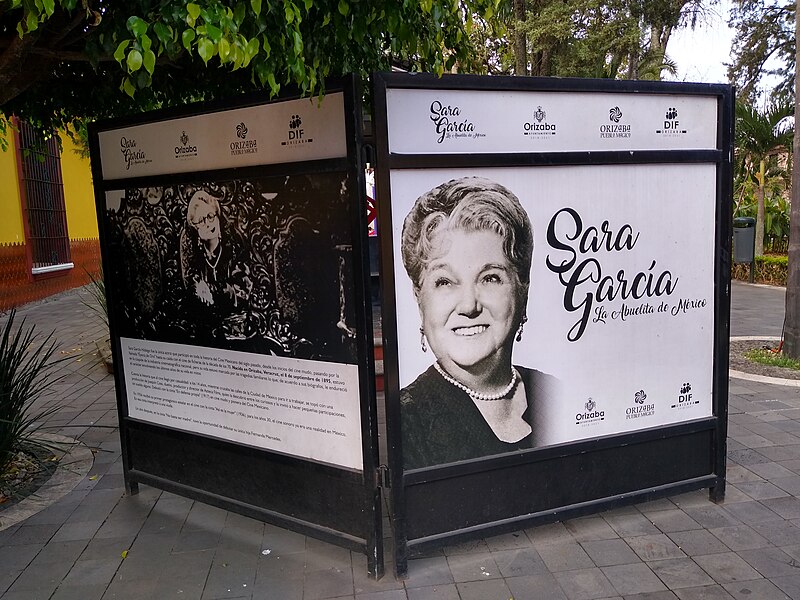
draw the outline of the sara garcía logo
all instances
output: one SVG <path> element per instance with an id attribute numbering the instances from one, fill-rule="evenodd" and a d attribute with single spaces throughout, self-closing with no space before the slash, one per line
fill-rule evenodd
<path id="1" fill-rule="evenodd" d="M 434 124 L 437 137 L 437 143 L 441 144 L 445 140 L 464 138 L 476 138 L 485 137 L 486 134 L 476 131 L 475 124 L 462 114 L 461 108 L 456 105 L 447 105 L 438 100 L 434 100 L 430 106 L 430 119 Z"/>
<path id="2" fill-rule="evenodd" d="M 175 158 L 180 159 L 191 157 L 196 157 L 198 153 L 197 147 L 190 144 L 190 140 L 185 130 L 182 133 L 179 139 L 180 145 L 176 145 L 174 150 L 175 152 Z"/>
<path id="3" fill-rule="evenodd" d="M 292 146 L 313 143 L 313 138 L 308 137 L 306 131 L 302 127 L 302 119 L 299 114 L 292 115 L 288 124 L 287 139 L 281 142 L 281 146 Z"/>
<path id="4" fill-rule="evenodd" d="M 236 156 L 240 155 L 253 154 L 258 153 L 257 140 L 255 139 L 247 139 L 249 131 L 245 122 L 241 122 L 235 126 L 236 134 L 238 139 L 230 143 L 230 147 L 231 155 Z"/>
<path id="5" fill-rule="evenodd" d="M 152 159 L 147 158 L 146 152 L 142 149 L 138 147 L 135 139 L 122 136 L 120 139 L 120 147 L 125 165 L 126 170 L 130 170 L 131 166 L 136 165 L 141 165 L 151 163 Z"/>
<path id="6" fill-rule="evenodd" d="M 523 134 L 530 137 L 537 138 L 556 135 L 557 128 L 555 123 L 549 123 L 547 120 L 547 114 L 541 105 L 537 107 L 533 114 L 533 120 L 524 123 L 523 128 Z"/>

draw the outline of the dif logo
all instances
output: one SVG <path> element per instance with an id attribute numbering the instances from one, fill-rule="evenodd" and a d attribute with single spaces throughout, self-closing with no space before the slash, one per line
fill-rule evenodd
<path id="1" fill-rule="evenodd" d="M 296 114 L 291 116 L 288 126 L 287 136 L 287 140 L 281 142 L 281 145 L 288 146 L 311 143 L 313 139 L 307 136 L 305 130 L 301 128 L 302 122 L 301 116 Z"/>
<path id="2" fill-rule="evenodd" d="M 672 405 L 671 408 L 687 408 L 693 405 L 699 404 L 699 400 L 693 398 L 692 387 L 690 383 L 687 382 L 682 384 L 679 393 L 677 403 Z"/>
<path id="3" fill-rule="evenodd" d="M 289 125 L 289 129 L 288 136 L 289 140 L 301 140 L 304 134 L 304 130 L 299 127 L 303 124 L 299 115 L 293 115 L 290 121 Z"/>
<path id="4" fill-rule="evenodd" d="M 678 110 L 674 107 L 668 107 L 665 113 L 663 124 L 663 129 L 657 129 L 655 133 L 669 136 L 682 135 L 687 133 L 687 129 L 681 129 L 680 122 L 678 118 Z"/>
<path id="5" fill-rule="evenodd" d="M 664 126 L 664 130 L 677 130 L 679 126 L 679 121 L 677 120 L 678 114 L 676 108 L 672 107 L 667 109 L 665 116 Z"/>

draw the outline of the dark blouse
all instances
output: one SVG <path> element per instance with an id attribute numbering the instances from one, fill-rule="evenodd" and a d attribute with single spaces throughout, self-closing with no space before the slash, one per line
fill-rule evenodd
<path id="1" fill-rule="evenodd" d="M 412 383 L 400 391 L 403 456 L 405 469 L 412 469 L 531 448 L 539 445 L 536 423 L 537 405 L 546 402 L 556 381 L 553 377 L 540 372 L 522 367 L 515 367 L 520 374 L 528 402 L 528 408 L 522 416 L 532 427 L 532 433 L 516 443 L 507 443 L 498 439 L 467 393 L 447 382 L 432 365 Z"/>

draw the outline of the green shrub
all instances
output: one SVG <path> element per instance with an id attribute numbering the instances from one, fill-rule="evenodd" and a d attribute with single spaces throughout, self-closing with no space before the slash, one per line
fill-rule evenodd
<path id="1" fill-rule="evenodd" d="M 41 339 L 34 326 L 26 327 L 25 318 L 14 332 L 15 310 L 9 313 L 0 338 L 0 473 L 4 472 L 8 464 L 19 450 L 29 447 L 50 448 L 48 444 L 36 439 L 35 435 L 42 425 L 41 421 L 55 411 L 58 407 L 35 411 L 32 405 L 56 379 L 56 367 L 61 361 L 52 359 L 56 345 L 53 332 Z"/>
<path id="2" fill-rule="evenodd" d="M 97 277 L 84 268 L 84 270 L 89 279 L 89 283 L 86 288 L 91 297 L 92 301 L 80 300 L 84 305 L 98 315 L 108 329 L 109 325 L 108 312 L 104 278 L 101 264 Z"/>
<path id="3" fill-rule="evenodd" d="M 786 286 L 788 275 L 788 257 L 784 255 L 763 255 L 755 258 L 755 282 L 762 283 L 773 285 Z M 735 263 L 732 268 L 732 279 L 749 281 L 750 273 L 750 265 L 747 263 Z"/>

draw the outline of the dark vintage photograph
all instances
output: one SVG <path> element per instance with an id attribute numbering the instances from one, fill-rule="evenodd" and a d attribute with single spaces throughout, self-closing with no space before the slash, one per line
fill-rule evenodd
<path id="1" fill-rule="evenodd" d="M 109 295 L 114 304 L 114 324 L 120 336 L 290 357 L 352 363 L 356 361 L 353 262 L 348 211 L 348 183 L 345 173 L 329 173 L 133 188 L 107 194 L 107 238 L 109 246 Z"/>

